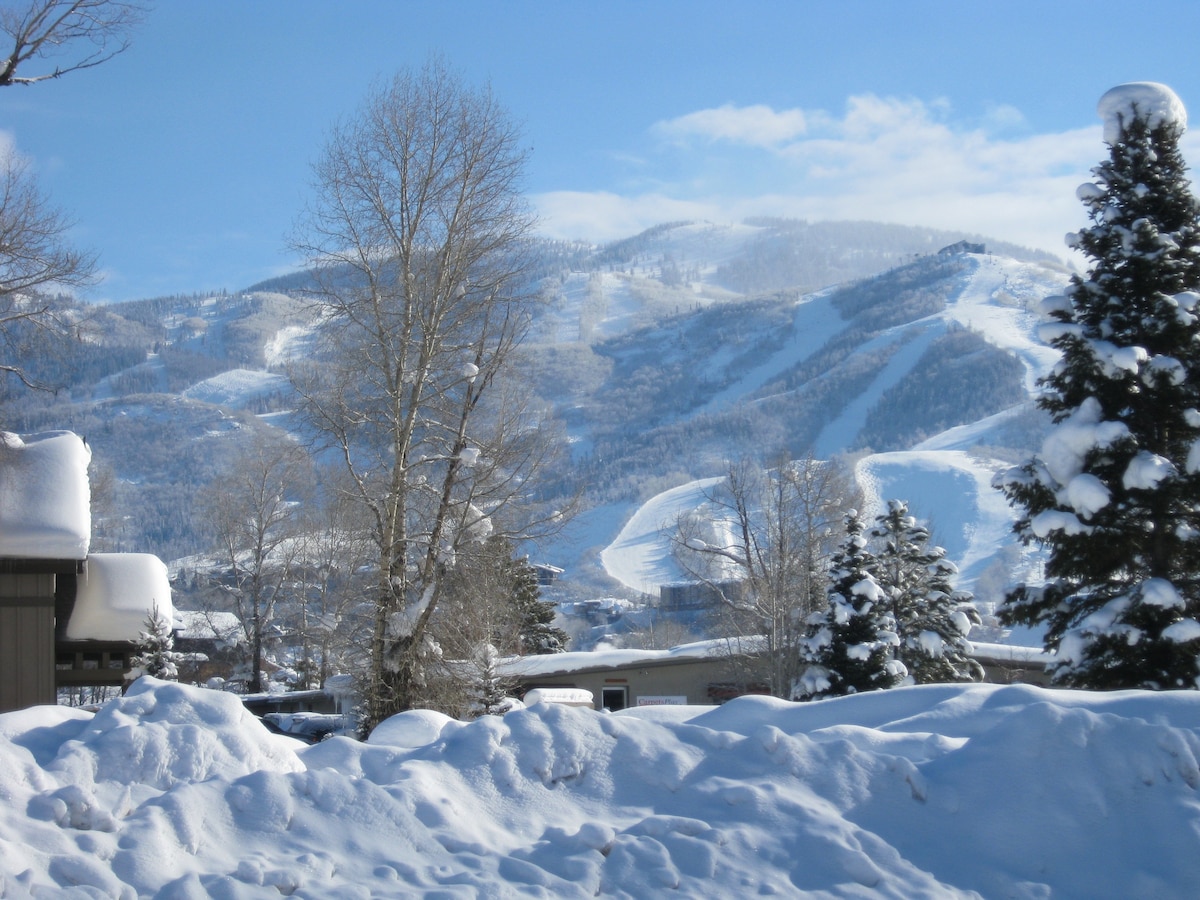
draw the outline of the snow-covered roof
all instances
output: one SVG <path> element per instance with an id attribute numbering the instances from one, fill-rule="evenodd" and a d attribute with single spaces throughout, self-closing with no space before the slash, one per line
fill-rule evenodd
<path id="1" fill-rule="evenodd" d="M 64 636 L 69 640 L 136 641 L 145 627 L 146 619 L 156 605 L 161 616 L 169 623 L 173 621 L 173 609 L 167 567 L 153 554 L 129 553 L 97 553 L 89 556 L 85 574 L 79 578 L 75 604 Z"/>
<path id="2" fill-rule="evenodd" d="M 596 669 L 679 663 L 727 656 L 731 654 L 761 652 L 763 639 L 751 637 L 740 639 L 716 639 L 685 644 L 666 650 L 615 649 L 571 652 L 508 658 L 502 661 L 501 667 L 505 673 L 524 678 L 562 674 Z"/>
<path id="3" fill-rule="evenodd" d="M 985 661 L 1009 662 L 1044 666 L 1054 659 L 1053 654 L 1046 652 L 1043 648 L 1025 646 L 971 641 L 972 652 L 971 656 L 977 660 Z"/>
<path id="4" fill-rule="evenodd" d="M 538 703 L 555 703 L 573 706 L 584 706 L 591 707 L 593 703 L 593 694 L 589 690 L 577 688 L 536 688 L 527 692 L 525 696 L 525 703 L 531 705 Z"/>
<path id="5" fill-rule="evenodd" d="M 87 471 L 91 451 L 80 437 L 66 430 L 23 436 L 0 431 L 0 557 L 71 560 L 82 560 L 87 557 L 90 541 L 90 493 Z"/>
<path id="6" fill-rule="evenodd" d="M 1133 82 L 1116 86 L 1105 93 L 1099 101 L 1098 112 L 1104 123 L 1104 141 L 1110 145 L 1120 142 L 1125 127 L 1137 117 L 1146 121 L 1152 130 L 1167 124 L 1174 124 L 1180 134 L 1186 129 L 1187 123 L 1186 107 L 1172 89 L 1162 84 L 1151 82 Z"/>

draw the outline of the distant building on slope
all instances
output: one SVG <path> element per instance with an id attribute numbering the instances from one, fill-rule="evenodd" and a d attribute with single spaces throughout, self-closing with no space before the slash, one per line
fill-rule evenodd
<path id="1" fill-rule="evenodd" d="M 59 431 L 23 437 L 0 431 L 0 712 L 56 702 L 59 686 L 121 686 L 146 618 L 154 607 L 170 621 L 173 611 L 166 566 L 150 554 L 90 554 L 90 490 L 87 473 L 91 453 L 85 442 L 74 433 Z"/>
<path id="2" fill-rule="evenodd" d="M 677 612 L 700 611 L 717 608 L 724 602 L 739 602 L 744 598 L 745 584 L 741 581 L 728 581 L 713 583 L 692 581 L 663 584 L 659 586 L 659 609 L 666 612 Z"/>
<path id="3" fill-rule="evenodd" d="M 938 251 L 938 255 L 973 254 L 986 254 L 986 245 L 981 243 L 973 243 L 963 240 L 942 248 Z"/>

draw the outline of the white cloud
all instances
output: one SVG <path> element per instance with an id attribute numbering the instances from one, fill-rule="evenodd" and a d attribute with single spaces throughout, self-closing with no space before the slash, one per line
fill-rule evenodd
<path id="1" fill-rule="evenodd" d="M 11 131 L 0 129 L 0 160 L 6 161 L 10 159 L 16 160 L 21 158 L 16 146 L 15 137 Z"/>
<path id="2" fill-rule="evenodd" d="M 810 219 L 866 219 L 965 231 L 1067 255 L 1063 235 L 1086 225 L 1086 212 L 1074 197 L 1075 188 L 1106 155 L 1100 125 L 1050 134 L 1029 134 L 1019 110 L 997 106 L 971 127 L 957 121 L 948 103 L 869 95 L 850 97 L 841 116 L 798 110 L 776 112 L 764 106 L 704 110 L 654 125 L 655 136 L 710 138 L 700 147 L 674 145 L 668 159 L 644 155 L 638 190 L 611 189 L 594 193 L 561 191 L 534 197 L 547 234 L 605 240 L 632 234 L 659 222 L 685 218 L 733 221 L 752 215 L 775 215 Z M 660 178 L 650 188 L 644 178 L 657 164 Z"/>
<path id="3" fill-rule="evenodd" d="M 631 236 L 653 225 L 668 221 L 718 219 L 725 218 L 722 205 L 699 200 L 684 200 L 653 193 L 625 196 L 610 192 L 554 191 L 535 195 L 533 201 L 541 223 L 540 231 L 550 237 L 604 242 Z"/>
<path id="4" fill-rule="evenodd" d="M 759 147 L 772 147 L 791 140 L 805 133 L 808 128 L 808 116 L 802 110 L 794 109 L 777 112 L 765 105 L 738 107 L 728 104 L 720 107 L 702 110 L 653 125 L 653 131 L 661 136 L 672 139 L 686 139 L 692 136 Z"/>

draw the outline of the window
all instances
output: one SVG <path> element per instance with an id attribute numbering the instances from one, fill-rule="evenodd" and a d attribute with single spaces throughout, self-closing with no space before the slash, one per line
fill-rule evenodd
<path id="1" fill-rule="evenodd" d="M 628 688 L 624 686 L 617 687 L 602 687 L 602 700 L 601 707 L 609 711 L 613 712 L 625 709 L 628 705 Z"/>

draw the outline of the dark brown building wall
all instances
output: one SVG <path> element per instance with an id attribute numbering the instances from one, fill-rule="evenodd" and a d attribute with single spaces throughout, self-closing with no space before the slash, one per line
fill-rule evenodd
<path id="1" fill-rule="evenodd" d="M 54 626 L 55 620 L 55 574 L 34 574 L 0 573 L 0 713 L 40 704 L 56 703 Z"/>

